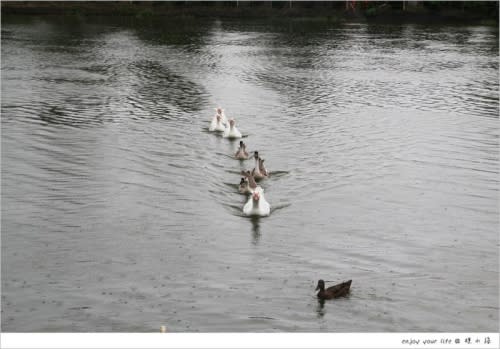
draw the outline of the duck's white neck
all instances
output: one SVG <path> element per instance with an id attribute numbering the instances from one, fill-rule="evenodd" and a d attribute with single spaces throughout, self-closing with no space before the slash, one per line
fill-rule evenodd
<path id="1" fill-rule="evenodd" d="M 253 207 L 258 208 L 259 208 L 260 199 L 257 199 L 257 200 L 254 198 L 252 198 L 252 201 Z"/>

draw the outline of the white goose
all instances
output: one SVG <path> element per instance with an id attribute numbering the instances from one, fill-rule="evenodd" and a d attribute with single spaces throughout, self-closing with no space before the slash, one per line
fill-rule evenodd
<path id="1" fill-rule="evenodd" d="M 224 132 L 226 128 L 225 127 L 222 121 L 222 117 L 218 114 L 213 118 L 209 127 L 209 131 L 214 132 L 212 131 L 220 132 Z"/>
<path id="2" fill-rule="evenodd" d="M 220 107 L 216 107 L 218 108 L 215 108 L 216 114 L 221 116 L 222 123 L 225 125 L 229 122 L 228 121 L 225 115 L 224 111 L 225 110 Z"/>
<path id="3" fill-rule="evenodd" d="M 270 205 L 266 200 L 262 192 L 255 191 L 249 198 L 249 199 L 243 208 L 243 213 L 248 216 L 268 216 L 270 213 Z"/>
<path id="4" fill-rule="evenodd" d="M 229 125 L 225 130 L 223 136 L 225 138 L 233 139 L 242 138 L 242 136 L 239 130 L 236 128 L 234 119 L 230 119 L 229 121 Z"/>
<path id="5" fill-rule="evenodd" d="M 248 153 L 246 150 L 246 146 L 244 142 L 242 141 L 240 141 L 238 150 L 237 151 L 235 154 L 235 158 L 240 160 L 244 160 L 248 159 Z"/>

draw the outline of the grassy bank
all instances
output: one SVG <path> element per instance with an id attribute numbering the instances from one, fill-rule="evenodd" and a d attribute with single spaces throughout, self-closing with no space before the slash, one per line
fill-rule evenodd
<path id="1" fill-rule="evenodd" d="M 111 1 L 107 2 L 77 1 L 58 2 L 52 1 L 41 2 L 37 1 L 11 2 L 4 0 L 1 4 L 2 15 L 70 15 L 93 16 L 97 15 L 112 16 L 132 16 L 138 18 L 158 17 L 231 18 L 258 18 L 275 17 L 308 18 L 338 20 L 395 21 L 428 22 L 480 22 L 498 23 L 498 2 L 486 1 L 455 2 L 451 1 L 427 1 L 397 2 L 375 1 L 369 2 L 359 1 L 355 2 L 341 1 L 332 2 L 324 1 L 269 1 L 265 2 L 249 1 L 175 1 L 171 2 L 159 1 Z"/>

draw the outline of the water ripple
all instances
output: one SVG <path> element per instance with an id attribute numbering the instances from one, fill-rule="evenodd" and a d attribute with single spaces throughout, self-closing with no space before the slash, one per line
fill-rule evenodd
<path id="1" fill-rule="evenodd" d="M 495 28 L 373 24 L 294 21 L 143 21 L 131 19 L 17 19 L 2 21 L 2 299 L 2 331 L 156 331 L 164 323 L 170 331 L 398 331 L 489 332 L 498 330 L 498 201 L 499 169 L 498 32 Z M 254 161 L 238 161 L 232 158 L 238 144 L 206 131 L 216 105 L 224 106 L 227 116 L 235 118 L 250 151 L 258 150 L 272 175 L 261 183 L 273 210 L 270 216 L 263 219 L 243 217 L 242 208 L 246 198 L 237 191 L 241 170 L 254 168 Z M 354 279 L 352 297 L 333 303 L 317 304 L 312 291 L 318 278 L 333 280 Z"/>

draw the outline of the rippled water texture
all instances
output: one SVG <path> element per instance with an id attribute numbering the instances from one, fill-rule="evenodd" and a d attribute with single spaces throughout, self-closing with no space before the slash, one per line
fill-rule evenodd
<path id="1" fill-rule="evenodd" d="M 336 26 L 317 22 L 220 22 L 139 23 L 106 19 L 27 19 L 2 17 L 2 159 L 2 331 L 158 331 L 161 324 L 169 331 L 332 331 L 498 331 L 499 166 L 498 31 L 495 27 L 345 24 Z M 237 193 L 240 169 L 253 167 L 253 161 L 239 162 L 230 157 L 238 145 L 206 131 L 218 104 L 224 107 L 228 116 L 235 118 L 250 150 L 259 150 L 272 174 L 262 185 L 273 210 L 270 217 L 257 220 L 241 216 L 245 197 Z M 331 283 L 353 279 L 351 297 L 319 304 L 313 291 L 320 277 Z"/>

